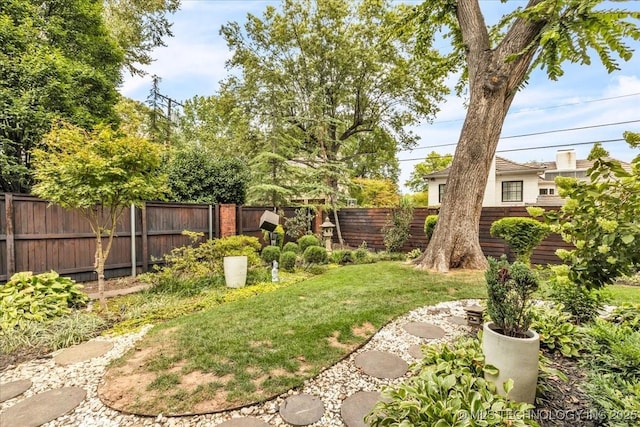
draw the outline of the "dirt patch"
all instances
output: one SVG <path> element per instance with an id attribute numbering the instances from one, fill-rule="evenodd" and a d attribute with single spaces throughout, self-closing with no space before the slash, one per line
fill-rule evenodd
<path id="1" fill-rule="evenodd" d="M 109 279 L 105 280 L 105 291 L 120 290 L 126 289 L 142 285 L 146 285 L 146 283 L 139 281 L 137 277 L 129 276 L 125 277 Z M 82 291 L 88 294 L 97 293 L 98 291 L 98 281 L 92 281 L 88 282 L 78 283 L 83 286 Z"/>
<path id="2" fill-rule="evenodd" d="M 327 340 L 330 346 L 343 350 L 345 350 L 349 352 L 354 350 L 357 346 L 357 344 L 349 344 L 340 342 L 339 337 L 340 339 L 340 332 L 335 330 L 332 334 L 332 336 L 327 338 Z"/>
<path id="3" fill-rule="evenodd" d="M 371 323 L 367 322 L 365 322 L 365 323 L 359 326 L 354 326 L 352 329 L 352 333 L 356 336 L 363 338 L 367 338 L 371 335 L 377 331 L 377 329 Z"/>

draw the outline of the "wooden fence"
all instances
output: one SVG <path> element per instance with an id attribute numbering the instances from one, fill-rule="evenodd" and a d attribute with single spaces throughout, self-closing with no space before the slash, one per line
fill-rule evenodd
<path id="1" fill-rule="evenodd" d="M 86 220 L 76 212 L 66 210 L 34 197 L 14 194 L 0 194 L 0 282 L 4 282 L 14 273 L 20 271 L 32 271 L 36 273 L 53 270 L 79 281 L 95 280 L 94 266 L 95 238 Z M 264 243 L 258 221 L 266 207 L 236 207 L 225 205 L 224 209 L 217 205 L 147 202 L 144 209 L 126 210 L 118 224 L 113 247 L 104 272 L 107 277 L 127 276 L 134 272 L 145 272 L 172 249 L 189 243 L 189 238 L 181 234 L 183 230 L 201 232 L 208 238 L 229 234 L 243 234 L 257 237 Z M 383 208 L 346 208 L 339 211 L 338 215 L 344 240 L 350 247 L 357 247 L 366 241 L 368 248 L 384 249 L 382 230 L 392 210 Z M 480 242 L 486 256 L 498 256 L 509 251 L 503 240 L 492 238 L 488 232 L 492 222 L 505 216 L 528 216 L 524 207 L 484 208 L 480 224 Z M 426 216 L 438 212 L 434 209 L 416 208 L 411 226 L 411 237 L 403 246 L 404 251 L 426 247 L 423 225 Z M 537 248 L 532 259 L 535 264 L 559 263 L 554 253 L 557 248 L 571 248 L 556 235 L 552 235 Z M 284 217 L 293 217 L 296 208 L 283 208 Z M 316 233 L 323 216 L 319 213 L 314 226 Z"/>
<path id="2" fill-rule="evenodd" d="M 351 247 L 358 247 L 363 241 L 367 243 L 367 247 L 379 250 L 385 249 L 382 229 L 390 217 L 391 209 L 387 208 L 346 208 L 339 211 L 338 215 L 345 243 Z M 496 257 L 506 254 L 513 258 L 508 246 L 504 240 L 492 237 L 489 232 L 492 222 L 504 217 L 529 216 L 525 207 L 487 207 L 482 210 L 479 228 L 479 237 L 481 246 L 485 255 Z M 423 250 L 426 248 L 427 242 L 424 232 L 424 221 L 427 215 L 439 213 L 437 209 L 429 208 L 416 208 L 410 228 L 411 236 L 401 249 L 406 252 L 416 248 Z M 552 234 L 535 249 L 531 260 L 535 264 L 557 264 L 561 262 L 554 252 L 559 248 L 572 249 L 571 245 L 566 243 L 557 234 Z M 557 207 L 545 207 L 545 209 L 557 209 Z"/>

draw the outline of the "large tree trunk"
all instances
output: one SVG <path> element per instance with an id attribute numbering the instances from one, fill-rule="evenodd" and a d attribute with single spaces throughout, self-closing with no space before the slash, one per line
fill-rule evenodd
<path id="1" fill-rule="evenodd" d="M 457 15 L 467 50 L 467 60 L 471 98 L 446 185 L 445 192 L 436 227 L 425 253 L 415 261 L 421 268 L 445 272 L 452 268 L 485 269 L 487 264 L 479 242 L 479 223 L 486 183 L 506 115 L 517 90 L 526 76 L 535 51 L 531 46 L 543 27 L 543 22 L 516 21 L 500 44 L 494 49 L 490 49 L 489 35 L 477 0 L 458 0 Z M 513 55 L 523 52 L 528 48 L 527 52 L 514 59 Z M 530 0 L 530 6 L 541 0 Z"/>

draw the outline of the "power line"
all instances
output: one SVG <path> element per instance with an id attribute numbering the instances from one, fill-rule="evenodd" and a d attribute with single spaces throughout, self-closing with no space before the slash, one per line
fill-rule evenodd
<path id="1" fill-rule="evenodd" d="M 597 102 L 607 101 L 612 100 L 636 96 L 640 95 L 640 92 L 634 93 L 604 98 L 600 98 L 576 102 L 571 103 L 559 104 L 550 106 L 535 108 L 519 110 L 508 114 L 511 115 L 515 115 L 529 113 L 535 111 L 541 111 L 565 107 L 569 106 L 573 106 Z M 434 121 L 431 125 L 446 123 L 460 122 L 464 120 L 464 118 L 458 118 L 460 119 L 455 119 L 439 121 Z"/>
<path id="2" fill-rule="evenodd" d="M 567 132 L 571 131 L 607 127 L 640 122 L 640 120 L 632 120 L 620 122 L 608 123 L 578 127 L 558 129 L 531 133 L 511 135 L 498 138 L 501 140 L 506 139 L 512 139 L 524 137 L 532 136 L 555 133 Z M 433 148 L 438 148 L 450 146 L 456 146 L 458 143 L 449 143 L 445 144 L 432 145 L 421 147 L 417 147 L 409 149 L 398 150 L 399 152 L 408 151 L 421 150 Z"/>
<path id="3" fill-rule="evenodd" d="M 519 151 L 534 150 L 550 148 L 568 147 L 587 145 L 591 145 L 597 143 L 606 144 L 604 143 L 619 142 L 626 141 L 621 138 L 619 139 L 614 139 L 594 141 L 572 143 L 566 144 L 557 144 L 541 146 L 527 147 L 508 149 L 497 150 L 496 153 L 512 152 Z M 406 159 L 399 159 L 398 162 L 415 161 L 423 161 L 430 156 L 425 157 Z"/>

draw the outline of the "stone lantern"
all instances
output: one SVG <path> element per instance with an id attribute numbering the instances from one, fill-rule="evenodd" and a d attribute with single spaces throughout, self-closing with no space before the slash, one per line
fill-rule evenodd
<path id="1" fill-rule="evenodd" d="M 331 223 L 328 216 L 327 216 L 324 221 L 321 225 L 322 232 L 322 236 L 325 243 L 325 247 L 328 253 L 331 253 L 332 249 L 332 241 L 333 231 L 335 227 L 335 224 Z"/>

